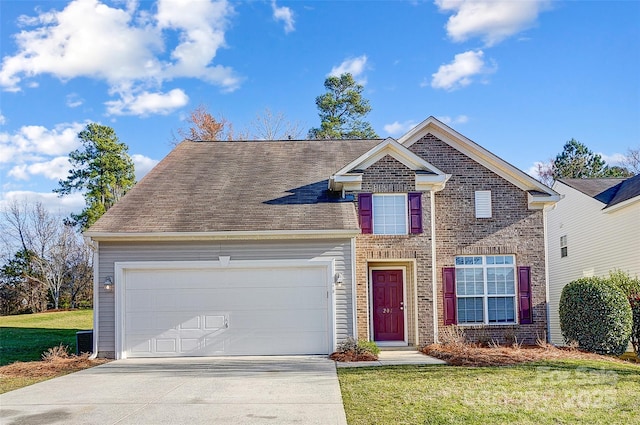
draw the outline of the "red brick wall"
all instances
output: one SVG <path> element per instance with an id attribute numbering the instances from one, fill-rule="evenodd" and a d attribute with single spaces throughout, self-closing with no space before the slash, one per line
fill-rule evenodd
<path id="1" fill-rule="evenodd" d="M 537 336 L 544 337 L 546 330 L 546 307 L 545 264 L 543 214 L 541 210 L 528 210 L 527 193 L 448 145 L 429 133 L 410 147 L 412 151 L 443 171 L 452 175 L 445 188 L 435 196 L 436 212 L 436 258 L 439 323 L 442 327 L 442 267 L 454 267 L 454 256 L 461 255 L 515 254 L 517 265 L 531 266 L 531 276 L 534 324 L 503 327 L 492 325 L 483 333 L 497 339 L 504 339 L 505 334 L 514 333 L 520 342 L 535 343 Z M 492 190 L 492 218 L 475 219 L 474 194 L 475 190 Z M 477 336 L 477 327 L 466 328 L 466 335 L 474 340 Z"/>
<path id="2" fill-rule="evenodd" d="M 442 311 L 442 267 L 453 267 L 455 255 L 515 254 L 517 265 L 531 266 L 533 309 L 534 324 L 530 325 L 504 326 L 487 326 L 479 333 L 476 327 L 465 327 L 467 335 L 472 339 L 488 337 L 501 340 L 512 334 L 525 343 L 534 343 L 537 336 L 543 336 L 546 329 L 546 313 L 543 220 L 542 211 L 527 209 L 527 193 L 430 134 L 411 146 L 409 149 L 452 177 L 447 183 L 445 189 L 435 194 L 435 223 L 438 326 L 443 326 Z M 388 236 L 380 235 L 359 235 L 356 239 L 356 293 L 358 338 L 369 339 L 368 286 L 368 263 L 384 260 L 415 260 L 417 280 L 406 283 L 415 285 L 418 302 L 419 345 L 433 343 L 433 321 L 430 192 L 425 192 L 422 197 L 423 233 L 419 235 Z M 362 192 L 385 193 L 406 193 L 415 190 L 415 173 L 390 156 L 386 156 L 365 170 L 363 175 Z M 475 219 L 474 194 L 475 190 L 492 190 L 492 217 L 487 219 Z"/>

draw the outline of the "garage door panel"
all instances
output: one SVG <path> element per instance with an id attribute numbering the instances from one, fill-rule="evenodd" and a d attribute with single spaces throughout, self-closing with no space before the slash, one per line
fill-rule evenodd
<path id="1" fill-rule="evenodd" d="M 207 356 L 214 355 L 287 354 L 319 354 L 328 352 L 331 333 L 326 269 L 316 268 L 282 269 L 274 268 L 224 270 L 214 269 L 201 270 L 127 271 L 125 277 L 126 284 L 124 314 L 124 349 L 128 357 Z"/>
<path id="2" fill-rule="evenodd" d="M 319 281 L 326 281 L 326 272 L 320 269 L 310 270 L 262 268 L 257 269 L 224 269 L 218 270 L 212 269 L 204 271 L 182 270 L 172 271 L 150 275 L 148 271 L 135 271 L 127 272 L 128 280 L 127 285 L 128 289 L 152 290 L 173 289 L 177 286 L 187 289 L 209 289 L 213 283 L 216 287 L 222 288 L 226 287 L 233 288 L 268 288 L 275 287 L 292 288 L 317 285 Z"/>
<path id="3" fill-rule="evenodd" d="M 327 287 L 317 287 L 294 288 L 231 288 L 187 289 L 175 289 L 159 291 L 145 290 L 127 290 L 127 312 L 156 311 L 172 312 L 177 310 L 181 311 L 186 309 L 196 311 L 206 309 L 249 310 L 259 308 L 274 309 L 289 308 L 294 304 L 301 309 L 313 308 L 318 305 L 318 301 L 327 297 Z"/>
<path id="4" fill-rule="evenodd" d="M 320 309 L 308 310 L 303 311 L 295 310 L 268 311 L 264 310 L 260 311 L 236 312 L 229 317 L 229 325 L 234 328 L 241 329 L 257 329 L 265 332 L 276 328 L 286 330 L 301 328 L 315 332 L 328 332 L 328 323 L 327 325 L 328 315 L 326 309 Z"/>

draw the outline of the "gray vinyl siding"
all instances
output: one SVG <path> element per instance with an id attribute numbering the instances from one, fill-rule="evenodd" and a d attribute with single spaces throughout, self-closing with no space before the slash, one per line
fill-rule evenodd
<path id="1" fill-rule="evenodd" d="M 227 241 L 159 242 L 99 242 L 99 282 L 103 282 L 107 276 L 114 277 L 114 266 L 115 262 L 146 261 L 217 261 L 219 256 L 231 256 L 231 261 L 250 260 L 260 260 L 311 259 L 315 258 L 332 259 L 335 263 L 335 271 L 344 274 L 344 282 L 342 288 L 335 290 L 336 308 L 335 320 L 337 343 L 353 334 L 352 269 L 351 239 L 342 240 L 258 241 Z M 104 291 L 99 284 L 98 327 L 98 351 L 100 356 L 113 357 L 115 350 L 115 318 L 114 293 Z"/>

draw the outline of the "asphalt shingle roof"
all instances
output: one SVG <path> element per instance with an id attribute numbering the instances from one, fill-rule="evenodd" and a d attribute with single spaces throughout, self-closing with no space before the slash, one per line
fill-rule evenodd
<path id="1" fill-rule="evenodd" d="M 569 178 L 559 179 L 559 181 L 599 201 L 610 207 L 640 195 L 640 175 L 628 178 Z"/>
<path id="2" fill-rule="evenodd" d="M 183 141 L 125 196 L 88 230 L 92 233 L 214 232 L 235 231 L 358 230 L 358 219 L 352 202 L 346 202 L 328 191 L 328 179 L 334 173 L 381 142 L 380 140 L 346 140 L 322 141 L 199 142 Z"/>

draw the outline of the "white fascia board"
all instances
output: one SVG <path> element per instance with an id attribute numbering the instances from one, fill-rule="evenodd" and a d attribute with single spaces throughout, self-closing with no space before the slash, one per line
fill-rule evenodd
<path id="1" fill-rule="evenodd" d="M 437 192 L 443 190 L 447 181 L 451 178 L 451 174 L 437 175 L 424 175 L 416 174 L 415 178 L 415 182 L 416 190 L 425 191 L 432 191 Z"/>
<path id="2" fill-rule="evenodd" d="M 617 204 L 609 207 L 605 207 L 602 211 L 608 214 L 617 211 L 630 205 L 635 203 L 640 202 L 640 196 L 635 196 L 637 197 L 632 198 Z"/>
<path id="3" fill-rule="evenodd" d="M 408 169 L 430 171 L 439 174 L 445 174 L 440 170 L 412 152 L 392 138 L 387 138 L 378 145 L 356 159 L 338 171 L 334 176 L 344 175 L 355 169 L 365 169 L 372 165 L 388 154 L 405 165 Z"/>
<path id="4" fill-rule="evenodd" d="M 545 207 L 553 205 L 561 200 L 564 197 L 560 195 L 535 196 L 529 193 L 527 195 L 528 204 L 528 208 L 534 210 L 540 209 L 544 209 Z"/>
<path id="5" fill-rule="evenodd" d="M 352 238 L 361 233 L 360 229 L 341 229 L 339 230 L 312 230 L 290 231 L 236 231 L 204 232 L 162 232 L 128 233 L 90 232 L 84 234 L 95 241 L 184 241 L 207 240 L 255 240 L 278 239 L 323 239 Z"/>
<path id="6" fill-rule="evenodd" d="M 429 117 L 400 138 L 397 141 L 407 148 L 427 134 L 429 132 L 454 148 L 510 182 L 522 190 L 536 190 L 554 195 L 559 195 L 554 191 L 532 177 L 495 155 L 440 121 L 433 117 Z"/>

